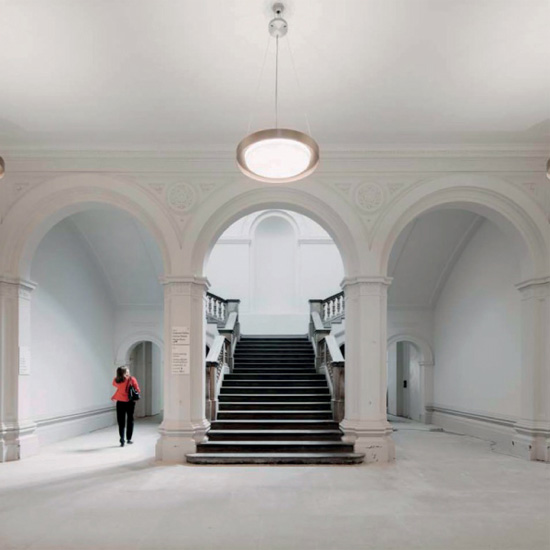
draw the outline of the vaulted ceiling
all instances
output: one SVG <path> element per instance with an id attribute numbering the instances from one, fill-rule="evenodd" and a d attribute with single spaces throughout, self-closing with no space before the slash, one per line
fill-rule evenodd
<path id="1" fill-rule="evenodd" d="M 76 234 L 104 277 L 112 298 L 119 307 L 129 306 L 162 307 L 163 293 L 159 280 L 162 275 L 162 259 L 159 248 L 150 234 L 141 224 L 128 215 L 113 209 L 84 211 L 62 221 Z M 388 298 L 389 305 L 396 307 L 432 308 L 436 303 L 440 292 L 460 255 L 485 218 L 463 210 L 443 210 L 424 214 L 407 226 L 396 241 L 390 257 L 389 274 L 393 279 Z"/>
<path id="2" fill-rule="evenodd" d="M 251 114 L 253 130 L 273 123 L 273 40 L 257 95 L 256 90 L 268 37 L 271 1 L 245 0 L 112 0 L 103 2 L 95 0 L 0 0 L 0 147 L 5 149 L 30 147 L 108 149 L 233 147 L 246 134 Z M 545 0 L 288 0 L 286 14 L 290 29 L 289 36 L 281 41 L 280 124 L 305 129 L 304 111 L 308 114 L 312 132 L 322 146 L 385 144 L 498 143 L 532 144 L 550 143 L 550 70 L 550 3 Z M 299 80 L 297 85 L 288 48 L 290 40 Z"/>

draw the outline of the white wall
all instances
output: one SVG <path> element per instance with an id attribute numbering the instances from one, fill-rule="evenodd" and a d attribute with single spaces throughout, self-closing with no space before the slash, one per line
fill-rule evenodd
<path id="1" fill-rule="evenodd" d="M 70 220 L 64 220 L 54 227 L 45 237 L 38 248 L 32 266 L 32 279 L 38 286 L 33 293 L 31 321 L 32 344 L 31 387 L 34 417 L 38 420 L 95 410 L 112 406 L 110 398 L 113 393 L 111 383 L 114 373 L 114 360 L 113 337 L 115 322 L 114 304 L 104 277 L 92 255 L 88 244 L 74 230 Z"/>
<path id="2" fill-rule="evenodd" d="M 343 266 L 338 249 L 328 234 L 315 222 L 294 212 L 282 211 L 261 211 L 242 218 L 227 229 L 217 242 L 211 253 L 206 272 L 211 285 L 210 292 L 225 298 L 241 299 L 240 310 L 241 329 L 243 334 L 306 334 L 309 320 L 309 299 L 325 298 L 340 291 L 340 284 L 344 275 Z"/>
<path id="3" fill-rule="evenodd" d="M 491 222 L 487 220 L 482 225 L 466 247 L 450 275 L 436 305 L 434 317 L 435 363 L 434 374 L 434 401 L 435 405 L 457 410 L 516 417 L 519 413 L 520 381 L 520 295 L 513 285 L 520 280 L 520 271 L 517 256 L 503 233 Z"/>

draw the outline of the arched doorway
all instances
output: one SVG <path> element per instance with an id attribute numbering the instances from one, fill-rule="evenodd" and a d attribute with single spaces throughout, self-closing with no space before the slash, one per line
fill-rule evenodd
<path id="1" fill-rule="evenodd" d="M 388 323 L 390 333 L 411 330 L 422 335 L 434 349 L 435 357 L 433 395 L 426 405 L 426 418 L 444 427 L 496 441 L 503 452 L 534 459 L 547 460 L 546 437 L 532 427 L 538 422 L 548 424 L 549 415 L 543 403 L 545 399 L 534 380 L 548 372 L 548 362 L 542 359 L 548 344 L 538 335 L 547 330 L 547 285 L 547 236 L 536 228 L 530 216 L 519 208 L 510 209 L 508 200 L 500 196 L 496 181 L 477 177 L 483 181 L 482 188 L 472 185 L 464 189 L 451 188 L 442 180 L 425 184 L 423 192 L 406 194 L 382 223 L 387 239 L 383 246 L 382 259 L 389 275 L 394 277 L 389 296 Z M 508 185 L 503 182 L 497 182 L 501 188 Z"/>
<path id="2" fill-rule="evenodd" d="M 114 192 L 101 188 L 101 181 L 96 181 L 93 189 L 79 185 L 79 179 L 88 180 L 88 176 L 74 177 L 72 192 L 60 196 L 56 203 L 42 201 L 31 191 L 5 221 L 8 238 L 4 243 L 12 245 L 2 259 L 5 275 L 2 282 L 9 289 L 14 288 L 12 313 L 19 321 L 6 344 L 1 367 L 4 382 L 0 402 L 0 415 L 11 437 L 0 434 L 0 460 L 13 460 L 35 453 L 39 442 L 46 443 L 102 427 L 113 423 L 110 382 L 117 364 L 115 351 L 128 332 L 127 324 L 158 325 L 162 333 L 162 291 L 158 279 L 168 262 L 167 248 L 158 226 L 131 200 L 120 204 L 120 193 L 125 193 L 123 184 Z M 131 276 L 131 259 L 145 263 L 146 269 L 140 269 L 141 274 L 151 271 L 152 279 L 143 286 L 144 279 Z M 51 185 L 58 190 L 71 182 L 65 177 L 40 187 L 39 194 Z M 125 299 L 132 294 L 142 296 L 141 301 Z M 116 240 L 120 245 L 116 252 L 112 245 Z M 12 342 L 19 354 L 10 352 Z M 140 246 L 143 252 L 140 259 L 137 251 Z"/>
<path id="3" fill-rule="evenodd" d="M 141 394 L 141 399 L 137 402 L 135 412 L 137 418 L 156 416 L 162 414 L 163 402 L 163 379 L 162 350 L 158 345 L 150 341 L 141 341 L 136 343 L 128 350 L 127 357 L 127 363 L 133 376 L 135 376 L 140 384 Z"/>

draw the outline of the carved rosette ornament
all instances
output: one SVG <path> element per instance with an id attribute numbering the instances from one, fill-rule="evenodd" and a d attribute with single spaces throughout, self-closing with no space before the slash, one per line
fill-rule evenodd
<path id="1" fill-rule="evenodd" d="M 384 204 L 384 191 L 377 183 L 364 183 L 357 188 L 355 194 L 355 201 L 358 207 L 365 212 L 370 213 L 376 212 Z"/>
<path id="2" fill-rule="evenodd" d="M 168 189 L 166 197 L 170 207 L 179 212 L 187 212 L 192 209 L 196 202 L 196 193 L 193 187 L 186 183 L 178 183 L 173 185 Z"/>

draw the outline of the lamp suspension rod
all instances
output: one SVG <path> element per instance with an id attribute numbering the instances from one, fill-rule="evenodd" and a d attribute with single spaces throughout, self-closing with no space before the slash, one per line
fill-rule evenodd
<path id="1" fill-rule="evenodd" d="M 279 36 L 276 36 L 276 62 L 275 73 L 276 71 L 275 80 L 275 128 L 278 128 L 278 77 L 279 43 Z"/>

